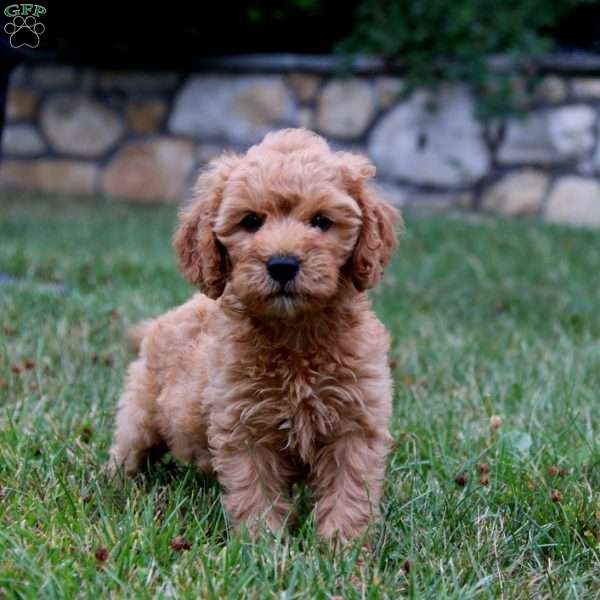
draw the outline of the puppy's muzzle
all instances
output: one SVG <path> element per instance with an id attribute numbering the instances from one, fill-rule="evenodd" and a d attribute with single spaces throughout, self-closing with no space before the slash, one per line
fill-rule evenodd
<path id="1" fill-rule="evenodd" d="M 277 256 L 269 259 L 266 264 L 267 271 L 272 279 L 283 285 L 284 284 L 294 279 L 298 272 L 300 267 L 299 260 L 293 256 Z"/>

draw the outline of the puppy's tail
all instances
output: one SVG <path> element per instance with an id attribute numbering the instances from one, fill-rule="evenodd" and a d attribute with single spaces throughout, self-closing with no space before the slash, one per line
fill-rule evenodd
<path id="1" fill-rule="evenodd" d="M 126 337 L 128 342 L 131 349 L 137 353 L 140 349 L 142 342 L 144 338 L 147 334 L 152 323 L 152 320 L 144 320 L 129 328 L 126 333 Z"/>

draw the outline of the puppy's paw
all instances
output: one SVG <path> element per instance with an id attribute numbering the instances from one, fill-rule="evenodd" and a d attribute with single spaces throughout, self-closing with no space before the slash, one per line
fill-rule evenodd
<path id="1" fill-rule="evenodd" d="M 133 477 L 138 471 L 137 464 L 132 461 L 127 457 L 123 458 L 119 457 L 114 451 L 111 451 L 110 457 L 104 466 L 103 471 L 107 478 L 114 480 L 126 477 Z"/>
<path id="2" fill-rule="evenodd" d="M 367 536 L 368 524 L 363 522 L 355 523 L 333 518 L 329 518 L 322 521 L 317 528 L 317 534 L 320 540 L 325 543 L 331 545 L 336 545 L 349 546 L 360 540 L 365 544 Z"/>
<path id="3" fill-rule="evenodd" d="M 120 473 L 124 473 L 121 465 L 111 456 L 107 462 L 103 466 L 102 470 L 102 474 L 107 478 L 111 480 L 116 479 Z"/>

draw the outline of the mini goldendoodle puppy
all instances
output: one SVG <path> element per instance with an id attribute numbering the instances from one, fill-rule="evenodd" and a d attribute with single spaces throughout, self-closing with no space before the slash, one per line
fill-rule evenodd
<path id="1" fill-rule="evenodd" d="M 343 152 L 332 152 L 322 138 L 305 130 L 291 129 L 269 134 L 244 156 L 223 155 L 199 178 L 193 202 L 182 211 L 174 242 L 184 276 L 203 290 L 187 303 L 137 327 L 132 334 L 140 343 L 140 357 L 130 366 L 126 386 L 119 404 L 111 465 L 133 475 L 152 451 L 165 446 L 179 460 L 193 463 L 204 472 L 215 473 L 225 492 L 224 503 L 232 522 L 254 529 L 260 521 L 275 531 L 291 519 L 290 488 L 295 481 L 305 478 L 314 495 L 318 534 L 325 539 L 352 540 L 362 535 L 378 510 L 390 437 L 388 430 L 392 401 L 392 385 L 387 356 L 390 339 L 370 307 L 366 291 L 377 284 L 396 244 L 395 227 L 400 221 L 398 212 L 377 197 L 367 183 L 376 170 L 366 158 Z"/>

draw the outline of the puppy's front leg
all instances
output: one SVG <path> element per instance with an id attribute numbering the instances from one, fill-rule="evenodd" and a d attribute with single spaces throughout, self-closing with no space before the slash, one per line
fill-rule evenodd
<path id="1" fill-rule="evenodd" d="M 348 434 L 326 446 L 321 452 L 318 460 L 311 471 L 311 486 L 316 498 L 316 518 L 319 536 L 325 540 L 339 539 L 342 543 L 358 538 L 365 532 L 373 516 L 378 515 L 388 446 L 386 435 L 365 437 L 358 434 Z"/>
<path id="2" fill-rule="evenodd" d="M 213 464 L 219 480 L 225 489 L 224 505 L 235 526 L 244 525 L 254 533 L 259 525 L 264 524 L 274 532 L 282 528 L 290 517 L 291 509 L 289 498 L 289 491 L 293 470 L 280 455 L 270 448 L 256 444 L 247 443 L 239 445 L 224 444 L 213 453 Z"/>
<path id="3" fill-rule="evenodd" d="M 153 450 L 162 451 L 163 440 L 159 432 L 155 418 L 156 387 L 151 374 L 146 367 L 145 361 L 141 359 L 132 363 L 129 368 L 126 386 L 120 400 L 116 420 L 116 430 L 107 470 L 110 475 L 114 475 L 122 467 L 127 475 L 134 475 L 140 468 L 147 457 L 151 455 Z"/>

